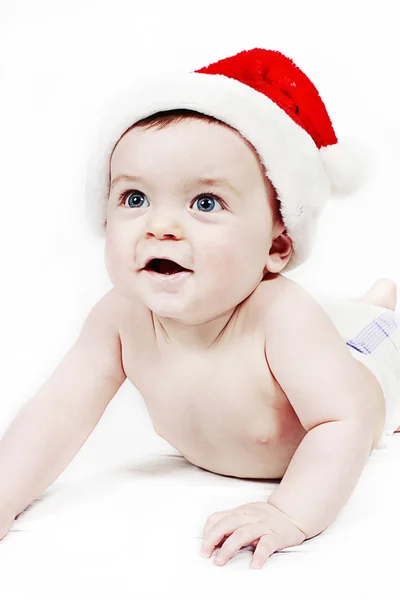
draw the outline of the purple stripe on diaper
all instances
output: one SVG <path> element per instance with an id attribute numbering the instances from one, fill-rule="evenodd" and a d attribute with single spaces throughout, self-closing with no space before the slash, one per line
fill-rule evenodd
<path id="1" fill-rule="evenodd" d="M 346 342 L 347 345 L 365 354 L 369 354 L 386 339 L 399 327 L 399 314 L 389 311 L 375 319 L 367 326 L 354 338 Z"/>

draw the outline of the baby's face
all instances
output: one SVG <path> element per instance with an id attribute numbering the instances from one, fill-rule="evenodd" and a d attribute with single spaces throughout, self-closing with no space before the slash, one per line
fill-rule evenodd
<path id="1" fill-rule="evenodd" d="M 196 324 L 222 314 L 236 306 L 253 292 L 263 277 L 274 232 L 272 198 L 258 161 L 250 146 L 237 132 L 214 123 L 186 119 L 178 124 L 172 124 L 161 130 L 136 128 L 125 134 L 115 148 L 111 162 L 111 187 L 108 205 L 105 256 L 108 273 L 115 287 L 128 298 L 138 294 L 146 305 L 158 316 L 172 318 L 189 324 Z M 193 271 L 177 278 L 162 278 L 142 269 L 151 256 L 168 258 Z M 223 178 L 225 183 L 213 184 L 198 182 L 198 178 Z M 123 174 L 141 179 L 113 183 L 114 179 Z"/>

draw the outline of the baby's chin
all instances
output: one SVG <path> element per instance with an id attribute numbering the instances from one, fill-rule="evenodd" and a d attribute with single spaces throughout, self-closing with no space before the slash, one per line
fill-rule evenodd
<path id="1" fill-rule="evenodd" d="M 203 302 L 189 302 L 184 298 L 173 298 L 169 297 L 163 298 L 159 296 L 155 299 L 143 298 L 142 300 L 146 307 L 158 318 L 174 321 L 183 325 L 191 326 L 200 325 L 218 319 L 235 308 L 223 309 L 212 305 L 212 301 L 207 305 Z"/>
<path id="2" fill-rule="evenodd" d="M 173 300 L 170 297 L 164 300 L 161 298 L 157 298 L 157 300 L 147 301 L 143 299 L 144 303 L 151 312 L 160 319 L 170 319 L 186 325 L 195 325 L 204 322 L 209 319 L 202 313 L 206 312 L 200 310 L 200 307 L 192 306 L 188 306 L 188 303 L 177 299 Z"/>

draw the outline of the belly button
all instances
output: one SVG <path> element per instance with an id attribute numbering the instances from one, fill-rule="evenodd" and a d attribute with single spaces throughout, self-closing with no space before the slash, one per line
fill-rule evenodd
<path id="1" fill-rule="evenodd" d="M 264 445 L 268 443 L 269 442 L 269 438 L 265 438 L 265 437 L 263 438 L 257 438 L 256 441 L 257 444 Z"/>

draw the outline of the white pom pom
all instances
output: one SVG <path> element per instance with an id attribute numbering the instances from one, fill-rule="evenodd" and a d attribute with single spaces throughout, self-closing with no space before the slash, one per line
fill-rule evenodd
<path id="1" fill-rule="evenodd" d="M 346 195 L 356 191 L 365 182 L 370 171 L 370 162 L 365 151 L 360 146 L 350 142 L 339 142 L 339 143 L 321 148 L 320 153 L 323 164 L 331 182 L 333 195 Z"/>

